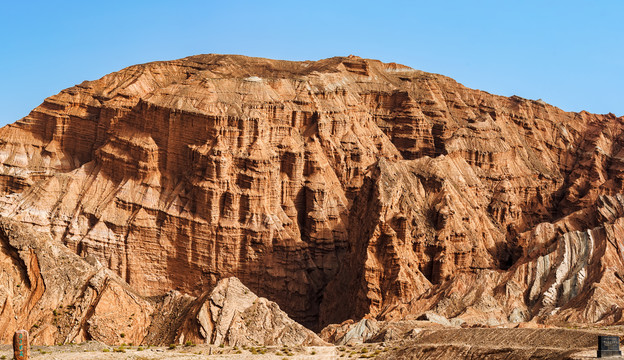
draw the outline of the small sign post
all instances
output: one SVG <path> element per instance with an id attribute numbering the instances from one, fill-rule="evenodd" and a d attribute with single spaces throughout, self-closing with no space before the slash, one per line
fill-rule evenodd
<path id="1" fill-rule="evenodd" d="M 621 356 L 621 352 L 619 348 L 620 343 L 619 336 L 598 336 L 598 350 L 597 352 L 598 358 L 617 356 Z"/>
<path id="2" fill-rule="evenodd" d="M 19 330 L 14 333 L 13 341 L 14 359 L 17 360 L 29 360 L 29 336 L 27 330 Z"/>

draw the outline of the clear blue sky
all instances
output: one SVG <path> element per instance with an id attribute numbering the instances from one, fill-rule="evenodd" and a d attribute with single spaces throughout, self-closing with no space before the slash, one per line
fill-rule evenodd
<path id="1" fill-rule="evenodd" d="M 364 57 L 397 62 L 422 70 L 450 76 L 467 86 L 506 96 L 516 95 L 533 99 L 540 98 L 565 110 L 624 114 L 624 0 L 472 1 L 295 1 L 115 1 L 104 1 L 3 1 L 0 5 L 0 125 L 18 120 L 49 96 L 84 80 L 92 80 L 130 65 L 158 60 L 169 60 L 202 53 L 225 53 L 293 60 L 314 60 L 334 56 L 354 54 Z"/>

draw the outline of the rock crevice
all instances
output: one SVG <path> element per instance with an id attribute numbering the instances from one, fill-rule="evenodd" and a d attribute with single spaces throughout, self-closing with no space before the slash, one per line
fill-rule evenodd
<path id="1" fill-rule="evenodd" d="M 311 328 L 362 316 L 394 318 L 436 310 L 449 317 L 476 318 L 484 312 L 491 323 L 521 318 L 559 319 L 560 313 L 584 321 L 617 321 L 620 309 L 607 310 L 611 296 L 602 297 L 604 287 L 621 288 L 619 256 L 619 211 L 624 173 L 621 116 L 565 112 L 540 101 L 498 96 L 465 87 L 446 77 L 369 59 L 338 57 L 316 61 L 293 62 L 214 54 L 133 66 L 53 95 L 22 120 L 0 129 L 0 214 L 33 226 L 85 258 L 92 258 L 115 273 L 143 296 L 161 296 L 171 290 L 199 298 L 220 280 L 234 275 L 254 293 L 277 302 L 290 316 Z M 583 307 L 579 299 L 595 301 Z M 115 297 L 112 287 L 106 294 Z"/>

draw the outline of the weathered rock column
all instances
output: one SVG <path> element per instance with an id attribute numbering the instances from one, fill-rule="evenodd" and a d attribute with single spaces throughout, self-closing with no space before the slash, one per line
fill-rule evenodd
<path id="1" fill-rule="evenodd" d="M 13 339 L 14 359 L 17 360 L 25 360 L 29 359 L 29 336 L 27 330 L 19 330 L 15 332 Z"/>

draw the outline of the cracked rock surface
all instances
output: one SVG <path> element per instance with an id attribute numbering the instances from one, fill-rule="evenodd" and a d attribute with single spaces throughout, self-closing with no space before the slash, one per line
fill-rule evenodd
<path id="1" fill-rule="evenodd" d="M 62 331 L 52 325 L 40 326 L 41 338 L 60 340 L 89 335 L 114 342 L 111 329 L 129 327 L 124 336 L 141 338 L 146 326 L 178 324 L 196 336 L 222 342 L 227 336 L 219 319 L 229 319 L 239 329 L 261 326 L 215 303 L 196 304 L 223 279 L 235 276 L 252 292 L 273 301 L 299 323 L 316 330 L 349 319 L 408 320 L 435 313 L 453 323 L 492 325 L 533 321 L 557 323 L 563 321 L 612 324 L 621 322 L 624 303 L 622 223 L 624 178 L 623 117 L 567 112 L 539 101 L 494 95 L 462 86 L 452 79 L 399 65 L 350 56 L 299 62 L 211 54 L 133 66 L 65 90 L 49 98 L 26 117 L 0 130 L 0 214 L 52 237 L 50 246 L 62 245 L 88 261 L 69 272 L 61 259 L 49 275 L 63 282 L 67 288 L 50 288 L 35 275 L 44 265 L 26 250 L 7 244 L 3 277 L 30 289 L 27 296 L 14 289 L 2 294 L 0 322 L 9 329 L 36 323 L 11 314 L 32 312 L 32 319 L 41 319 L 41 295 L 81 299 L 80 314 L 62 321 Z M 239 294 L 244 314 L 273 313 L 274 305 Z M 118 317 L 115 308 L 86 306 L 97 301 L 118 302 L 130 311 L 127 317 Z M 147 320 L 154 311 L 167 315 L 162 318 Z M 73 305 L 75 300 L 43 306 Z M 272 325 L 281 326 L 281 316 L 275 316 Z M 190 313 L 197 325 L 185 322 Z"/>
<path id="2" fill-rule="evenodd" d="M 114 273 L 100 264 L 92 265 L 62 245 L 54 242 L 47 236 L 33 232 L 27 225 L 0 218 L 0 262 L 3 266 L 0 275 L 0 284 L 4 290 L 1 295 L 0 341 L 7 343 L 12 339 L 15 329 L 29 329 L 32 345 L 51 345 L 69 343 L 79 343 L 92 340 L 107 344 L 165 345 L 173 343 L 184 343 L 238 346 L 314 346 L 327 344 L 314 333 L 291 319 L 273 302 L 256 296 L 235 277 L 223 279 L 210 291 L 197 298 L 172 291 L 163 296 L 143 297 Z"/>

